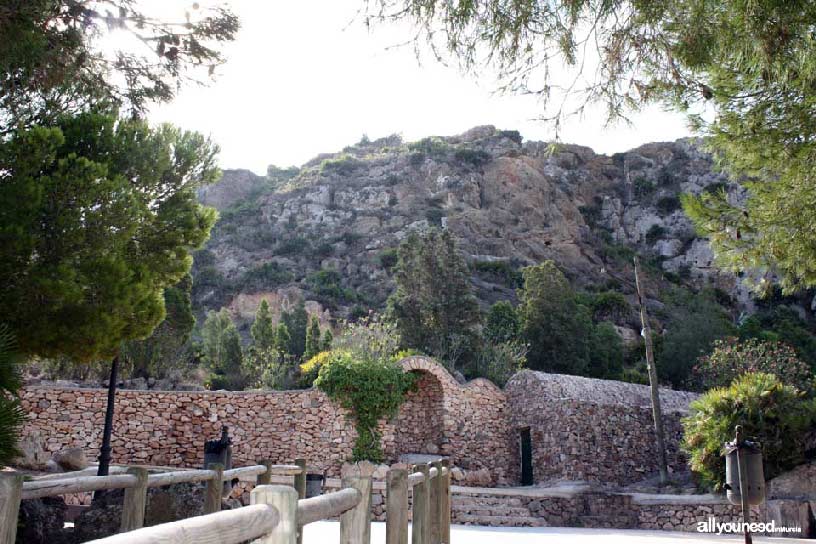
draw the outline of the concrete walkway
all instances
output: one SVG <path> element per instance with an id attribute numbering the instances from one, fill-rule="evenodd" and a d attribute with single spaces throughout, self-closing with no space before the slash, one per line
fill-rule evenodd
<path id="1" fill-rule="evenodd" d="M 579 544 L 650 544 L 743 543 L 743 535 L 714 535 L 680 532 L 656 531 L 565 528 L 497 528 L 454 525 L 451 532 L 452 544 L 545 544 L 565 542 Z M 318 522 L 305 527 L 304 544 L 339 544 L 339 522 Z M 758 537 L 753 538 L 754 544 L 771 543 L 780 544 L 811 543 L 815 541 L 803 539 Z M 385 523 L 374 522 L 372 526 L 372 544 L 385 544 Z"/>

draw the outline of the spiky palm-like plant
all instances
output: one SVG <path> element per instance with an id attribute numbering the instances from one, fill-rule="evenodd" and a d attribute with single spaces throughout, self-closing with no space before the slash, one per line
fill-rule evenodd
<path id="1" fill-rule="evenodd" d="M 22 379 L 19 367 L 19 362 L 14 335 L 5 324 L 0 324 L 0 466 L 10 463 L 19 453 L 17 446 L 17 442 L 24 419 L 24 415 L 17 393 L 22 384 Z"/>

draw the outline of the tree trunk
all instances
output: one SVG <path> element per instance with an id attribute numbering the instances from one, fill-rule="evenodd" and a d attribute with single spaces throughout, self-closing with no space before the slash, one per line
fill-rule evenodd
<path id="1" fill-rule="evenodd" d="M 634 259 L 635 277 L 642 328 L 642 334 L 644 338 L 647 364 L 651 393 L 651 400 L 655 432 L 657 442 L 660 479 L 661 484 L 666 484 L 668 477 L 667 462 L 661 404 L 660 405 L 658 379 L 655 365 L 651 330 L 643 298 L 643 293 L 640 278 L 639 261 L 637 255 Z"/>
<path id="2" fill-rule="evenodd" d="M 110 373 L 105 421 L 101 448 L 99 457 L 98 476 L 105 476 L 109 474 L 109 470 L 111 457 L 111 440 L 115 402 L 115 397 L 119 358 L 119 353 L 113 358 Z"/>

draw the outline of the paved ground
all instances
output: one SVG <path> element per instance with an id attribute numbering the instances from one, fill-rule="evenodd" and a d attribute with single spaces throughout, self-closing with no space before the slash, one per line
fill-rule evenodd
<path id="1" fill-rule="evenodd" d="M 453 526 L 451 534 L 452 544 L 545 544 L 566 542 L 578 544 L 668 544 L 743 543 L 743 535 L 713 535 L 677 532 L 564 528 L 496 528 L 465 526 Z M 304 544 L 332 544 L 339 543 L 339 522 L 319 522 L 306 526 L 304 536 Z M 759 544 L 772 542 L 776 544 L 812 543 L 812 540 L 785 538 L 754 537 L 753 542 Z M 385 540 L 385 523 L 372 523 L 372 544 L 383 544 Z"/>

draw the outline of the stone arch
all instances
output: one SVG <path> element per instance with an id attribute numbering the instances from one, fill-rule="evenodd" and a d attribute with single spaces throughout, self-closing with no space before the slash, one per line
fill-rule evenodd
<path id="1" fill-rule="evenodd" d="M 445 430 L 446 399 L 451 392 L 451 387 L 458 387 L 457 383 L 447 371 L 429 357 L 414 356 L 403 359 L 400 363 L 404 371 L 418 374 L 417 389 L 408 394 L 394 422 L 395 454 L 396 459 L 405 454 L 429 454 L 434 455 L 447 452 L 448 439 Z"/>

